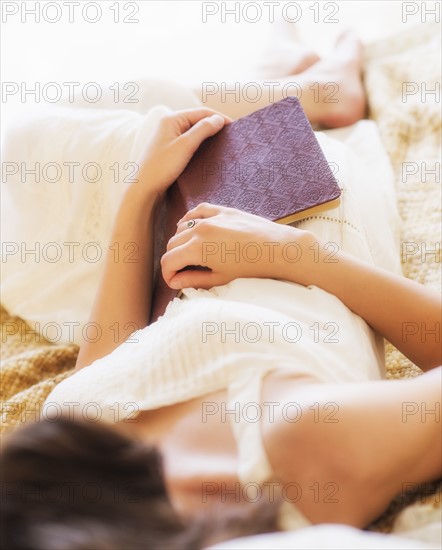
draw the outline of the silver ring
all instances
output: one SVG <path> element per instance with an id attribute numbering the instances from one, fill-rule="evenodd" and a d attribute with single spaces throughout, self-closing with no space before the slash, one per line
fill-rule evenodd
<path id="1" fill-rule="evenodd" d="M 197 222 L 193 219 L 192 219 L 187 222 L 187 227 L 190 228 L 194 227 L 196 223 Z"/>

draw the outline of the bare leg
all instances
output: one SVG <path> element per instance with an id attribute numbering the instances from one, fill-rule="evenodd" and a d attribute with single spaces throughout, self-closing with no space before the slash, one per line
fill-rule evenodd
<path id="1" fill-rule="evenodd" d="M 345 33 L 338 41 L 334 50 L 329 56 L 315 63 L 295 77 L 289 76 L 273 80 L 261 81 L 257 83 L 219 83 L 215 86 L 204 83 L 196 92 L 205 106 L 222 112 L 235 119 L 246 115 L 288 96 L 298 96 L 310 122 L 314 125 L 326 128 L 348 126 L 364 117 L 366 108 L 366 99 L 361 79 L 362 45 L 352 33 Z M 256 90 L 260 88 L 262 92 L 260 97 Z"/>
<path id="2" fill-rule="evenodd" d="M 302 413 L 297 423 L 291 423 L 276 415 L 273 422 L 263 421 L 263 436 L 269 459 L 277 476 L 283 483 L 297 482 L 302 487 L 302 497 L 296 504 L 312 523 L 334 522 L 363 527 L 382 513 L 394 497 L 414 485 L 418 487 L 442 476 L 442 438 L 440 427 L 442 368 L 437 368 L 410 381 L 372 381 L 360 383 L 302 385 L 289 375 L 274 373 L 265 378 L 262 402 L 297 403 Z"/>

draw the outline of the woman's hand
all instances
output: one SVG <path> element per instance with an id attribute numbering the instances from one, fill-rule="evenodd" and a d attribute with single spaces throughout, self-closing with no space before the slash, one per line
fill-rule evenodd
<path id="1" fill-rule="evenodd" d="M 202 108 L 178 111 L 170 115 L 162 117 L 159 121 L 158 126 L 147 146 L 137 177 L 138 181 L 134 184 L 143 192 L 154 198 L 158 197 L 173 183 L 186 167 L 192 156 L 205 139 L 216 134 L 226 124 L 230 123 L 231 119 L 210 109 Z"/>
<path id="2" fill-rule="evenodd" d="M 248 277 L 283 279 L 287 269 L 298 269 L 306 267 L 305 261 L 307 246 L 313 242 L 313 236 L 309 232 L 272 222 L 264 218 L 234 209 L 204 203 L 191 210 L 178 222 L 177 233 L 169 241 L 166 252 L 161 259 L 163 277 L 171 288 L 179 289 L 188 287 L 201 288 L 209 288 L 227 283 L 233 279 Z M 187 266 L 203 266 L 205 270 L 191 269 Z M 187 226 L 190 220 L 196 221 L 193 227 Z M 302 283 L 301 272 L 298 281 Z M 180 272 L 183 268 L 187 270 Z"/>

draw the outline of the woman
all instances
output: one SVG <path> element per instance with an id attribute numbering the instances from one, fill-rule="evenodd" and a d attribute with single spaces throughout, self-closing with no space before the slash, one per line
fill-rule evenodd
<path id="1" fill-rule="evenodd" d="M 440 329 L 440 300 L 432 290 L 375 266 L 344 250 L 342 241 L 331 257 L 327 242 L 307 229 L 284 226 L 229 208 L 202 203 L 182 218 L 162 260 L 162 274 L 171 288 L 184 289 L 184 299 L 173 301 L 162 318 L 148 327 L 151 295 L 153 213 L 163 193 L 183 170 L 202 141 L 229 123 L 229 119 L 208 109 L 192 109 L 164 117 L 148 147 L 137 182 L 127 188 L 116 219 L 104 274 L 90 318 L 104 330 L 99 341 L 83 343 L 78 357 L 76 374 L 59 385 L 47 399 L 47 419 L 10 437 L 3 451 L 5 548 L 196 548 L 236 535 L 324 522 L 363 527 L 378 516 L 407 483 L 425 483 L 441 476 L 440 399 L 441 360 L 440 339 L 429 332 Z M 372 329 L 386 338 L 427 373 L 410 381 L 383 381 L 378 343 Z M 137 244 L 137 262 L 126 263 L 115 258 L 114 245 Z M 258 262 L 245 261 L 241 251 L 251 242 L 263 252 Z M 207 242 L 216 250 L 239 250 L 240 262 L 236 254 L 202 255 Z M 54 499 L 38 492 L 54 485 L 59 489 Z M 190 264 L 208 267 L 206 271 L 181 270 Z M 100 498 L 85 491 L 96 483 Z M 104 426 L 96 420 L 112 423 L 116 431 Z M 257 337 L 248 333 L 249 328 L 261 330 Z M 90 416 L 91 402 L 99 414 Z M 289 248 L 300 252 L 294 261 Z"/>

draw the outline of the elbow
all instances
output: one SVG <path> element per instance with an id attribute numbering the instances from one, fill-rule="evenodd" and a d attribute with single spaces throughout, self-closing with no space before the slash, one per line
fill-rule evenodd
<path id="1" fill-rule="evenodd" d="M 421 358 L 416 364 L 422 371 L 427 372 L 437 368 L 442 365 L 442 349 L 440 349 L 435 353 L 430 354 L 429 357 Z"/>
<path id="2" fill-rule="evenodd" d="M 95 361 L 96 357 L 92 357 L 86 353 L 82 352 L 82 348 L 80 348 L 74 368 L 74 371 L 78 371 L 84 368 L 89 366 Z"/>

